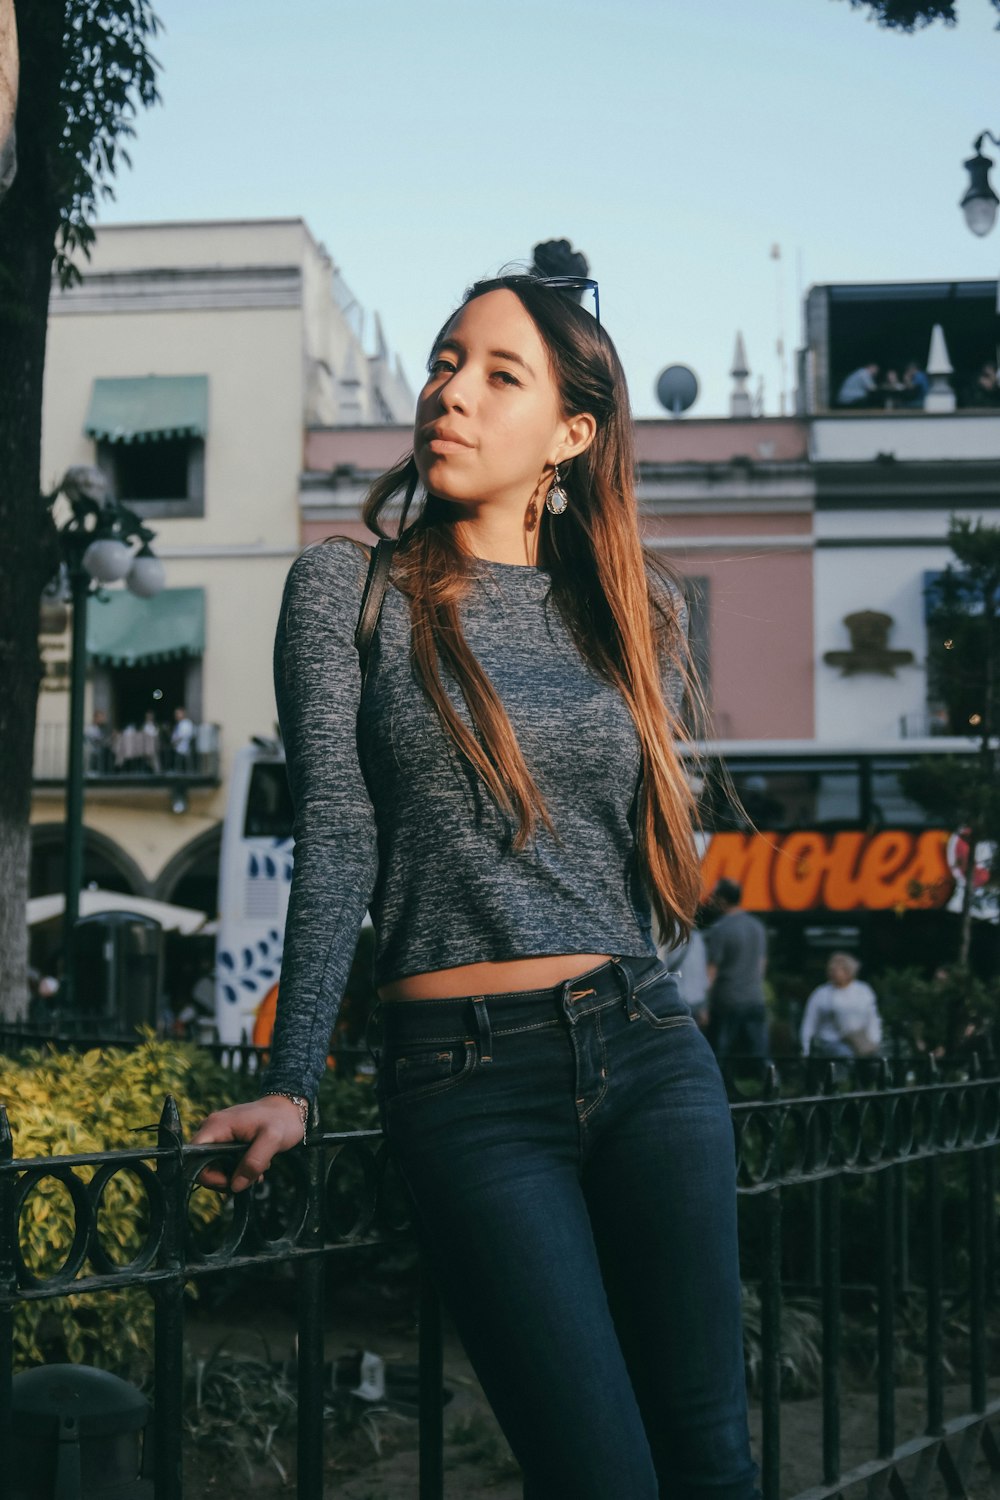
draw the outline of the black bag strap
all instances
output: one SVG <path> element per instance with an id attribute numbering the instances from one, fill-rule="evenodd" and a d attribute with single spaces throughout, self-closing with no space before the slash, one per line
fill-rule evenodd
<path id="1" fill-rule="evenodd" d="M 362 686 L 365 680 L 371 645 L 378 623 L 387 588 L 392 557 L 397 543 L 396 539 L 381 539 L 373 548 L 362 598 L 355 636 L 355 644 L 358 651 L 361 669 Z"/>

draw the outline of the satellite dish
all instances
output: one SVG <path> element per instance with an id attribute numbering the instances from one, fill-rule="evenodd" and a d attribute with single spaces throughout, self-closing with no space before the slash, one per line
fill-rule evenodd
<path id="1" fill-rule="evenodd" d="M 699 388 L 697 377 L 689 367 L 679 364 L 666 367 L 658 376 L 656 384 L 656 394 L 662 406 L 674 416 L 678 416 L 691 407 L 697 399 Z"/>

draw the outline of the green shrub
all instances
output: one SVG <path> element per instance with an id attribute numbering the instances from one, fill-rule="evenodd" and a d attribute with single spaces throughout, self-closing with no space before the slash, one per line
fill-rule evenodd
<path id="1" fill-rule="evenodd" d="M 155 1140 L 155 1129 L 166 1094 L 175 1098 L 188 1134 L 208 1111 L 231 1101 L 230 1079 L 205 1055 L 192 1046 L 149 1038 L 135 1050 L 96 1049 L 83 1054 L 49 1050 L 0 1059 L 0 1097 L 8 1107 L 16 1157 L 52 1157 L 127 1148 Z M 15 1319 L 15 1360 L 18 1367 L 49 1359 L 91 1363 L 123 1373 L 136 1367 L 151 1344 L 152 1300 L 139 1288 L 62 1297 L 18 1306 Z M 54 1177 L 43 1179 L 24 1201 L 20 1218 L 20 1251 L 28 1269 L 42 1279 L 64 1265 L 71 1248 L 75 1216 L 69 1190 Z M 145 1239 L 148 1211 L 145 1188 L 133 1173 L 121 1172 L 105 1187 L 97 1229 L 105 1252 L 116 1263 L 125 1264 L 138 1253 Z M 204 1190 L 192 1195 L 190 1213 L 194 1225 L 207 1225 L 223 1211 L 223 1200 Z M 75 1175 L 87 1184 L 96 1168 L 80 1167 Z"/>

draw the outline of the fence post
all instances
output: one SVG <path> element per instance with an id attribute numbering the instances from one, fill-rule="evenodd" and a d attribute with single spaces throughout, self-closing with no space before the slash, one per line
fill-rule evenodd
<path id="1" fill-rule="evenodd" d="M 780 1186 L 763 1193 L 761 1200 L 763 1219 L 763 1261 L 761 1285 L 761 1326 L 762 1360 L 761 1383 L 762 1447 L 761 1480 L 764 1500 L 778 1500 L 780 1485 L 781 1307 L 781 1231 L 782 1211 Z"/>
<path id="2" fill-rule="evenodd" d="M 926 1347 L 927 1379 L 927 1433 L 933 1435 L 943 1432 L 943 1366 L 942 1293 L 942 1243 L 940 1161 L 933 1154 L 925 1160 L 926 1228 Z"/>
<path id="3" fill-rule="evenodd" d="M 314 1099 L 311 1105 L 306 1142 L 303 1148 L 307 1201 L 305 1223 L 299 1244 L 316 1252 L 299 1261 L 296 1269 L 298 1330 L 297 1341 L 297 1500 L 323 1500 L 324 1310 L 325 1265 L 319 1252 L 324 1240 L 323 1221 L 324 1163 L 318 1107 Z"/>
<path id="4" fill-rule="evenodd" d="M 421 1253 L 420 1271 L 419 1338 L 419 1500 L 443 1500 L 443 1411 L 442 1407 L 443 1353 L 440 1306 L 436 1290 L 425 1255 Z"/>
<path id="5" fill-rule="evenodd" d="M 822 1269 L 821 1288 L 822 1347 L 823 1471 L 824 1484 L 835 1484 L 840 1474 L 840 1389 L 839 1385 L 841 1256 L 840 1185 L 839 1175 L 823 1178 L 821 1192 L 823 1232 L 821 1246 Z"/>
<path id="6" fill-rule="evenodd" d="M 969 1287 L 970 1387 L 972 1410 L 978 1413 L 984 1411 L 986 1403 L 985 1249 L 985 1228 L 986 1208 L 984 1186 L 984 1148 L 974 1145 L 968 1154 L 969 1190 L 969 1252 L 970 1256 Z M 983 1117 L 984 1096 L 982 1088 L 977 1087 L 981 1075 L 980 1058 L 974 1053 L 970 1070 L 970 1082 L 976 1093 L 975 1115 L 978 1127 Z"/>
<path id="7" fill-rule="evenodd" d="M 15 1181 L 10 1170 L 1 1170 L 13 1161 L 13 1139 L 5 1106 L 0 1102 L 0 1455 L 11 1453 L 13 1437 L 12 1398 L 13 1362 L 13 1327 L 14 1301 L 17 1287 L 15 1249 L 17 1229 L 13 1216 L 13 1204 Z M 0 1500 L 10 1500 L 13 1476 L 10 1462 L 0 1461 Z"/>
<path id="8" fill-rule="evenodd" d="M 898 1177 L 903 1169 L 894 1164 L 897 1135 L 895 1128 L 895 1098 L 885 1101 L 886 1119 L 883 1148 L 891 1166 L 886 1166 L 877 1175 L 876 1190 L 877 1240 L 879 1247 L 877 1303 L 879 1362 L 879 1458 L 888 1458 L 897 1444 L 895 1433 L 895 1291 L 894 1275 L 895 1245 L 895 1218 L 894 1209 Z M 879 1068 L 879 1087 L 884 1092 L 892 1086 L 887 1062 L 883 1058 Z"/>
<path id="9" fill-rule="evenodd" d="M 158 1126 L 157 1145 L 162 1154 L 157 1157 L 156 1170 L 163 1196 L 164 1226 L 157 1267 L 172 1274 L 154 1286 L 154 1451 L 156 1500 L 182 1500 L 183 1346 L 183 1315 L 184 1293 L 183 1256 L 186 1212 L 186 1199 L 182 1171 L 182 1126 L 175 1099 L 167 1095 Z"/>

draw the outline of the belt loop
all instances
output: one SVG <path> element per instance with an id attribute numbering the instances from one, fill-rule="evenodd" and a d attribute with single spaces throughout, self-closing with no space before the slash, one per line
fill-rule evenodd
<path id="1" fill-rule="evenodd" d="M 473 1000 L 473 1009 L 476 1023 L 477 1039 L 480 1061 L 485 1064 L 492 1062 L 492 1038 L 489 1018 L 484 996 L 476 996 Z"/>
<path id="2" fill-rule="evenodd" d="M 373 1046 L 371 1038 L 373 1023 L 381 1038 L 381 1025 L 382 1017 L 381 1002 L 377 1000 L 369 1012 L 365 1027 L 364 1038 L 365 1046 L 376 1067 L 381 1068 L 382 1049 L 378 1046 Z"/>
<path id="3" fill-rule="evenodd" d="M 624 997 L 627 1019 L 631 1022 L 639 1019 L 639 1008 L 634 996 L 634 979 L 628 966 L 620 957 L 611 956 L 611 961 L 615 966 L 616 972 L 620 975 L 624 988 Z"/>

